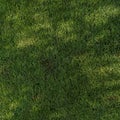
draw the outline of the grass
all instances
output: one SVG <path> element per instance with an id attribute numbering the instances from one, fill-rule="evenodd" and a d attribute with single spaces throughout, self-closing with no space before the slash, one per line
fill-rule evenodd
<path id="1" fill-rule="evenodd" d="M 119 120 L 120 116 L 120 31 L 120 0 L 37 0 L 33 1 L 23 0 L 18 1 L 16 0 L 0 0 L 0 74 L 0 120 L 74 120 Z"/>

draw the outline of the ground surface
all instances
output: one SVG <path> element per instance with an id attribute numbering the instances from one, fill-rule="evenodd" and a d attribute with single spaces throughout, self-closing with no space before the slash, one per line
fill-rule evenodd
<path id="1" fill-rule="evenodd" d="M 0 120 L 120 120 L 120 31 L 120 0 L 0 0 Z"/>

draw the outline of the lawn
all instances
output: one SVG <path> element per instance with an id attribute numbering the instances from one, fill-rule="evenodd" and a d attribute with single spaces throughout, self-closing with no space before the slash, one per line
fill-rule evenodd
<path id="1" fill-rule="evenodd" d="M 120 0 L 0 0 L 0 120 L 120 120 Z"/>

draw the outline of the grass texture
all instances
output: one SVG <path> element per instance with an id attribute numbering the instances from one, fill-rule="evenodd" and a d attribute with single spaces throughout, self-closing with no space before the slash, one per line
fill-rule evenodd
<path id="1" fill-rule="evenodd" d="M 0 120 L 120 120 L 120 1 L 118 0 L 0 0 Z"/>

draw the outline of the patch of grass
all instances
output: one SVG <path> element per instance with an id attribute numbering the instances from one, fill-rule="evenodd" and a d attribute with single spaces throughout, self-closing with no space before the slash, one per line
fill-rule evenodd
<path id="1" fill-rule="evenodd" d="M 0 0 L 0 74 L 0 119 L 5 120 L 69 120 L 119 120 L 120 116 L 120 43 L 120 2 L 117 0 L 79 0 L 38 0 L 34 1 L 22 0 Z"/>

